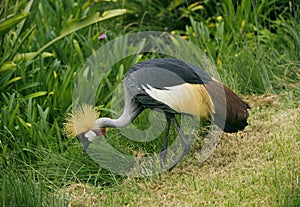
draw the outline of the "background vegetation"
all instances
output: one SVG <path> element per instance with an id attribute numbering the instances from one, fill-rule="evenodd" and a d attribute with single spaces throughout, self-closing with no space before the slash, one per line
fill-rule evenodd
<path id="1" fill-rule="evenodd" d="M 233 173 L 233 179 L 246 172 L 251 178 L 266 179 L 256 184 L 271 187 L 256 193 L 270 198 L 253 204 L 298 206 L 300 202 L 298 181 L 299 173 L 299 117 L 290 118 L 299 113 L 300 50 L 300 3 L 296 0 L 224 0 L 220 1 L 164 0 L 114 0 L 63 1 L 47 0 L 5 0 L 0 2 L 0 168 L 0 206 L 30 206 L 101 205 L 101 203 L 122 205 L 140 203 L 138 199 L 144 192 L 155 195 L 154 188 L 158 188 L 157 192 L 164 194 L 159 188 L 160 182 L 173 184 L 181 181 L 196 189 L 186 188 L 186 193 L 190 193 L 186 202 L 190 205 L 199 204 L 214 205 L 215 193 L 211 190 L 230 185 L 231 189 L 224 190 L 227 194 L 221 194 L 224 198 L 220 205 L 235 205 L 236 200 L 232 200 L 232 196 L 239 200 L 239 204 L 251 204 L 255 196 L 246 196 L 253 191 L 243 191 L 243 184 L 239 185 L 228 178 L 225 184 L 218 172 L 229 171 Z M 261 148 L 251 148 L 252 144 L 239 137 L 240 142 L 248 146 L 243 148 L 245 154 L 254 159 L 261 159 L 252 155 L 258 153 L 265 154 L 262 159 L 261 170 L 266 162 L 281 157 L 273 166 L 278 164 L 277 169 L 269 168 L 259 177 L 250 174 L 258 171 L 254 168 L 250 171 L 243 171 L 247 163 L 240 162 L 245 155 L 234 160 L 235 166 L 220 170 L 221 163 L 229 162 L 224 158 L 232 159 L 234 152 L 225 147 L 237 137 L 225 138 L 223 149 L 208 162 L 220 162 L 218 168 L 213 165 L 197 166 L 191 157 L 184 160 L 192 166 L 181 165 L 175 170 L 176 176 L 167 173 L 161 177 L 132 180 L 112 174 L 96 164 L 87 156 L 81 156 L 81 148 L 76 140 L 67 139 L 63 134 L 62 125 L 65 116 L 71 107 L 73 86 L 76 73 L 92 53 L 108 41 L 121 35 L 145 30 L 165 31 L 179 35 L 200 47 L 216 66 L 223 82 L 237 92 L 247 98 L 252 94 L 275 94 L 279 101 L 280 110 L 271 111 L 271 116 L 269 109 L 274 101 L 268 102 L 268 96 L 259 101 L 266 103 L 263 108 L 258 104 L 251 113 L 253 117 L 273 123 L 273 115 L 288 114 L 287 119 L 281 119 L 294 127 L 273 128 L 280 138 L 268 140 L 271 132 L 252 128 L 252 132 L 258 132 L 270 145 L 260 143 Z M 115 70 L 104 83 L 106 93 L 100 93 L 98 100 L 104 115 L 108 115 L 110 93 L 118 83 L 132 62 L 127 62 L 116 66 L 126 70 Z M 69 189 L 75 184 L 71 191 L 86 189 L 85 185 L 92 186 L 92 199 L 83 197 L 83 203 L 70 196 Z M 205 176 L 207 169 L 215 172 L 216 177 L 206 177 L 212 181 L 197 179 L 197 170 L 200 176 Z M 133 143 L 116 137 L 116 145 L 132 147 Z M 201 192 L 202 197 L 207 199 L 207 203 L 196 202 L 201 182 L 204 186 Z M 275 171 L 276 179 L 268 179 L 267 175 Z M 185 177 L 187 173 L 192 173 L 193 182 Z M 172 201 L 174 205 L 179 202 L 171 198 L 165 202 Z M 106 201 L 94 195 L 103 194 Z M 140 146 L 146 151 L 153 146 Z M 275 149 L 273 157 L 267 153 Z M 126 194 L 122 189 L 134 192 Z M 150 200 L 149 205 L 156 203 Z M 275 127 L 271 124 L 265 127 Z"/>

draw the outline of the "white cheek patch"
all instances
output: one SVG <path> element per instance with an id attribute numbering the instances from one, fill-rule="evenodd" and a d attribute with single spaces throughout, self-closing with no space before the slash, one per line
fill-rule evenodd
<path id="1" fill-rule="evenodd" d="M 97 137 L 96 133 L 91 130 L 89 130 L 86 134 L 85 132 L 85 137 L 91 142 Z"/>

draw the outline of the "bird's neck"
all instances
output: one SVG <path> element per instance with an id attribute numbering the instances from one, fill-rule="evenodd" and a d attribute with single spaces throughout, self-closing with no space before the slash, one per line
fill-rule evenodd
<path id="1" fill-rule="evenodd" d="M 137 116 L 142 110 L 143 112 L 143 107 L 139 106 L 135 101 L 132 96 L 130 96 L 128 91 L 125 86 L 124 94 L 125 100 L 125 105 L 124 110 L 121 116 L 117 119 L 106 118 L 106 117 L 98 119 L 96 122 L 97 125 L 101 128 L 110 127 L 117 128 L 121 128 L 126 126 L 130 124 Z"/>
<path id="2" fill-rule="evenodd" d="M 138 114 L 142 111 L 142 108 L 136 108 L 135 110 L 131 111 L 125 110 L 121 116 L 117 119 L 113 119 L 105 117 L 101 118 L 96 121 L 96 123 L 100 128 L 111 127 L 116 128 L 120 128 L 124 127 L 128 125 L 132 122 L 133 118 L 134 120 Z"/>
<path id="3" fill-rule="evenodd" d="M 131 122 L 131 120 L 130 119 L 123 116 L 119 117 L 121 118 L 116 119 L 106 118 L 106 117 L 98 119 L 96 122 L 99 127 L 103 128 L 108 127 L 117 128 L 121 128 L 126 126 L 130 124 Z"/>

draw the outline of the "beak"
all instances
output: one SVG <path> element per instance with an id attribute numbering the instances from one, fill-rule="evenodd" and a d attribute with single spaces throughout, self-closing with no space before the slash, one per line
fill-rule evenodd
<path id="1" fill-rule="evenodd" d="M 83 149 L 82 150 L 82 154 L 85 154 L 87 149 L 88 149 L 88 147 L 91 142 L 85 135 L 83 132 L 82 134 L 78 135 L 77 139 L 79 140 L 82 145 Z"/>

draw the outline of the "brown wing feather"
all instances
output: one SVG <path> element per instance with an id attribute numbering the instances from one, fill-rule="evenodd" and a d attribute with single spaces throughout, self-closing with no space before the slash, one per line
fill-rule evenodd
<path id="1" fill-rule="evenodd" d="M 205 86 L 207 90 L 210 95 L 214 105 L 215 114 L 213 116 L 213 122 L 226 132 L 236 132 L 244 129 L 248 124 L 247 122 L 248 114 L 247 108 L 248 110 L 250 106 L 240 98 L 231 90 L 229 88 L 218 82 L 213 80 L 208 82 Z"/>

